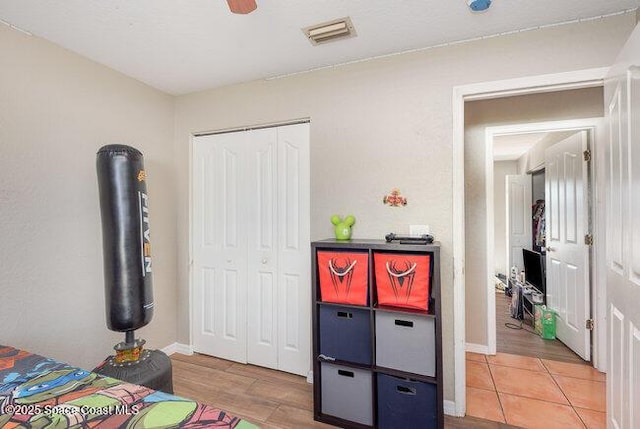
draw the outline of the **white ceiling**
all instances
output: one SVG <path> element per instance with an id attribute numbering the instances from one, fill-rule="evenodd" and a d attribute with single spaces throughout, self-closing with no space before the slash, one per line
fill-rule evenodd
<path id="1" fill-rule="evenodd" d="M 232 15 L 224 0 L 0 0 L 0 20 L 39 36 L 171 94 L 182 94 L 214 87 L 287 74 L 415 49 L 564 22 L 597 17 L 637 8 L 640 0 L 494 0 L 491 8 L 485 13 L 471 13 L 464 0 L 258 0 L 258 10 L 248 15 Z M 303 34 L 300 28 L 350 15 L 357 32 L 358 37 L 313 47 Z"/>

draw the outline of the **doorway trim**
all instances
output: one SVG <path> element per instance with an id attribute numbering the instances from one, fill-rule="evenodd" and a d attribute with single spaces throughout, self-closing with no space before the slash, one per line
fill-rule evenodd
<path id="1" fill-rule="evenodd" d="M 497 345 L 496 330 L 495 290 L 492 273 L 495 265 L 494 250 L 495 215 L 494 210 L 494 177 L 493 143 L 494 137 L 508 135 L 535 133 L 542 132 L 585 131 L 589 133 L 590 148 L 594 157 L 589 167 L 589 172 L 591 179 L 591 186 L 589 210 L 590 219 L 587 223 L 594 233 L 597 226 L 597 215 L 593 201 L 595 190 L 595 148 L 597 127 L 603 125 L 603 118 L 595 118 L 541 122 L 537 123 L 514 124 L 502 126 L 487 127 L 485 133 L 486 150 L 485 155 L 486 211 L 486 241 L 487 263 L 486 267 L 488 275 L 487 282 L 487 353 L 491 355 L 496 354 Z M 591 273 L 590 292 L 593 311 L 592 315 L 597 319 L 596 328 L 602 328 L 606 326 L 604 314 L 594 305 L 598 302 L 595 298 L 601 296 L 597 273 L 597 250 L 594 246 L 589 268 Z M 592 344 L 593 349 L 592 360 L 594 364 L 598 364 L 600 354 L 600 347 L 597 341 L 598 335 L 594 329 Z M 606 353 L 606 349 L 602 349 L 602 353 Z"/>
<path id="2" fill-rule="evenodd" d="M 453 138 L 453 203 L 453 245 L 454 333 L 454 400 L 453 409 L 446 409 L 447 413 L 464 417 L 466 410 L 466 389 L 465 350 L 466 346 L 465 319 L 465 233 L 464 229 L 465 219 L 464 166 L 464 101 L 498 98 L 510 96 L 601 86 L 609 67 L 590 69 L 486 82 L 457 86 L 453 87 L 452 96 Z"/>

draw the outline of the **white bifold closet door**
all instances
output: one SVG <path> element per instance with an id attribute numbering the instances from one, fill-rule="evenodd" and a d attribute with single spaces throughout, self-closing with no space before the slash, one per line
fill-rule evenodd
<path id="1" fill-rule="evenodd" d="M 306 376 L 310 368 L 310 296 L 309 123 L 195 137 L 193 141 L 193 177 L 192 244 L 193 248 L 192 313 L 193 346 L 195 351 L 239 362 L 258 365 Z"/>

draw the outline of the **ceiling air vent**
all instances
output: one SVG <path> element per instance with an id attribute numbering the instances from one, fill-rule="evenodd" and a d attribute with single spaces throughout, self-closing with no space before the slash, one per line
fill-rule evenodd
<path id="1" fill-rule="evenodd" d="M 340 39 L 352 37 L 356 36 L 356 33 L 352 23 L 349 17 L 339 19 L 305 28 L 304 27 L 303 31 L 313 45 L 316 45 Z"/>

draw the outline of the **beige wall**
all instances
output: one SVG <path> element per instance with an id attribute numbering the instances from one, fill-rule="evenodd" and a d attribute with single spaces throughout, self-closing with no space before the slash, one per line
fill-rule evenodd
<path id="1" fill-rule="evenodd" d="M 124 337 L 106 329 L 103 284 L 101 232 L 94 155 L 103 144 L 126 143 L 143 150 L 149 178 L 151 229 L 154 251 L 154 290 L 157 305 L 154 320 L 139 333 L 153 347 L 163 347 L 174 342 L 176 337 L 176 270 L 175 165 L 173 159 L 173 99 L 136 81 L 36 37 L 29 37 L 0 24 L 0 177 L 0 343 L 20 347 L 91 369 L 112 352 L 112 346 Z"/>
<path id="2" fill-rule="evenodd" d="M 313 240 L 331 236 L 329 218 L 332 213 L 352 213 L 358 218 L 353 237 L 381 238 L 389 231 L 406 232 L 410 223 L 427 223 L 442 246 L 443 315 L 445 399 L 453 398 L 453 283 L 452 230 L 462 226 L 452 224 L 452 90 L 455 85 L 605 66 L 609 65 L 633 28 L 635 15 L 629 14 L 605 19 L 550 28 L 384 58 L 266 81 L 259 81 L 178 97 L 176 105 L 176 153 L 178 165 L 178 289 L 178 340 L 183 343 L 189 343 L 189 145 L 190 133 L 307 117 L 311 117 L 311 231 Z M 467 244 L 471 250 L 485 241 L 476 234 L 484 231 L 484 191 L 475 195 L 476 186 L 484 186 L 484 172 L 470 168 L 467 177 L 472 198 L 468 202 L 479 210 L 480 229 L 468 236 Z M 470 290 L 467 299 L 472 312 L 467 325 L 474 341 L 484 341 L 470 326 L 475 322 L 480 328 L 486 324 L 479 321 L 486 312 L 486 302 Z M 382 204 L 382 196 L 397 186 L 409 200 L 405 208 L 390 208 Z M 470 152 L 472 161 L 476 153 L 475 149 Z"/>
<path id="3" fill-rule="evenodd" d="M 506 259 L 506 189 L 505 179 L 507 175 L 514 175 L 518 174 L 518 166 L 517 161 L 498 161 L 493 163 L 494 173 L 494 248 L 494 272 L 488 274 L 494 274 L 501 273 L 509 277 Z"/>
<path id="4" fill-rule="evenodd" d="M 604 114 L 604 107 L 602 87 L 585 89 L 511 97 L 465 103 L 465 191 L 466 273 L 466 342 L 474 344 L 487 345 L 487 287 L 493 287 L 493 283 L 488 285 L 489 276 L 494 273 L 487 273 L 486 246 L 486 221 L 485 164 L 485 129 L 489 127 L 522 123 L 600 117 Z M 519 173 L 524 174 L 522 167 L 519 162 Z"/>

